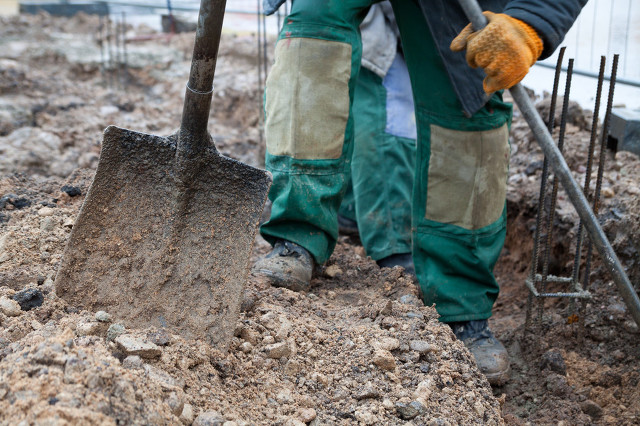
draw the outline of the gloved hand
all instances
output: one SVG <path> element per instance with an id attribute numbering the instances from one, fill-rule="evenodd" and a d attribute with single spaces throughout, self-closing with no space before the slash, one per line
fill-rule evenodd
<path id="1" fill-rule="evenodd" d="M 496 14 L 485 10 L 483 13 L 489 22 L 481 31 L 473 31 L 471 24 L 467 25 L 451 43 L 450 48 L 454 51 L 461 51 L 467 48 L 466 59 L 472 68 L 482 67 L 487 75 L 483 82 L 483 89 L 489 94 L 502 89 L 510 88 L 522 80 L 541 54 L 543 49 L 543 42 L 534 29 L 524 22 L 505 14 Z"/>

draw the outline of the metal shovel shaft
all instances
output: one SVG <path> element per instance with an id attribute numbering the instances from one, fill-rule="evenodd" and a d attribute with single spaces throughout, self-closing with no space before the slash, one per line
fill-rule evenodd
<path id="1" fill-rule="evenodd" d="M 180 135 L 177 150 L 179 156 L 185 153 L 195 156 L 202 151 L 210 148 L 207 128 L 213 89 L 213 82 L 226 4 L 226 0 L 202 0 L 201 3 L 189 79 L 186 90 L 180 131 Z"/>
<path id="2" fill-rule="evenodd" d="M 524 117 L 548 160 L 554 172 L 559 179 L 589 234 L 591 239 L 611 274 L 618 289 L 637 324 L 640 325 L 640 300 L 613 249 L 600 225 L 580 187 L 574 179 L 566 162 L 554 142 L 552 137 L 523 87 L 518 83 L 509 90 Z M 475 29 L 481 29 L 486 26 L 487 21 L 476 0 L 459 0 L 459 3 Z"/>

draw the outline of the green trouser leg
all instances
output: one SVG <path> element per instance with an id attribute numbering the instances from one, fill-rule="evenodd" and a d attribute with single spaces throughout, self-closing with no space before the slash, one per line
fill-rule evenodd
<path id="1" fill-rule="evenodd" d="M 489 318 L 499 289 L 492 270 L 502 249 L 506 232 L 505 202 L 509 152 L 508 129 L 511 117 L 511 105 L 502 102 L 501 94 L 494 94 L 486 106 L 470 118 L 465 117 L 421 11 L 414 1 L 392 1 L 400 31 L 415 99 L 418 130 L 418 140 L 412 211 L 413 243 L 413 257 L 424 300 L 428 304 L 435 304 L 443 322 L 463 321 Z"/>
<path id="2" fill-rule="evenodd" d="M 265 129 L 267 145 L 266 167 L 273 175 L 273 183 L 269 195 L 272 205 L 271 218 L 261 228 L 261 235 L 273 244 L 276 239 L 285 239 L 301 245 L 311 253 L 317 263 L 324 263 L 332 253 L 338 236 L 337 214 L 350 172 L 353 143 L 353 120 L 351 114 L 351 103 L 361 58 L 361 42 L 358 28 L 372 0 L 352 0 L 319 4 L 312 0 L 296 0 L 280 34 L 276 47 L 274 65 L 267 79 L 265 113 Z"/>
<path id="3" fill-rule="evenodd" d="M 381 78 L 369 70 L 362 68 L 357 81 L 353 106 L 355 125 L 354 149 L 351 168 L 356 217 L 361 241 L 368 256 L 376 261 L 396 253 L 411 253 L 411 198 L 415 153 L 415 139 L 393 135 L 387 130 L 387 103 L 392 109 L 397 105 L 387 98 L 387 90 Z M 407 95 L 409 99 L 409 108 L 412 109 L 411 92 L 407 81 Z M 392 77 L 392 72 L 398 72 L 395 67 L 386 78 Z M 401 72 L 406 70 L 402 64 Z M 413 110 L 409 112 L 413 118 Z"/>

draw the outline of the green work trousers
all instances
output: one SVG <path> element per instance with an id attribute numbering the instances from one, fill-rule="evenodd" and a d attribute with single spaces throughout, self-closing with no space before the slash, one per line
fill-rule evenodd
<path id="1" fill-rule="evenodd" d="M 414 109 L 411 90 L 406 67 L 402 55 L 398 54 L 384 79 L 365 68 L 361 68 L 356 83 L 352 112 L 354 119 L 354 144 L 351 169 L 351 180 L 347 185 L 347 190 L 338 213 L 357 222 L 362 243 L 367 255 L 376 261 L 395 254 L 411 253 L 411 203 L 416 142 Z"/>
<path id="2" fill-rule="evenodd" d="M 417 133 L 416 165 L 412 202 L 412 250 L 415 267 L 425 304 L 435 304 L 443 322 L 463 321 L 489 318 L 499 289 L 492 271 L 504 243 L 506 228 L 505 196 L 509 154 L 508 131 L 512 106 L 503 102 L 500 94 L 494 94 L 482 110 L 470 117 L 464 115 L 420 8 L 413 0 L 391 1 L 400 31 L 414 96 Z M 361 58 L 361 44 L 358 28 L 372 0 L 345 0 L 319 4 L 312 0 L 296 0 L 280 34 L 276 47 L 275 62 L 267 80 L 265 112 L 267 149 L 266 164 L 274 179 L 269 196 L 272 202 L 271 218 L 261 228 L 261 233 L 270 243 L 283 238 L 305 247 L 319 264 L 325 262 L 334 249 L 338 233 L 337 213 L 346 189 L 351 169 L 354 133 L 352 104 Z"/>

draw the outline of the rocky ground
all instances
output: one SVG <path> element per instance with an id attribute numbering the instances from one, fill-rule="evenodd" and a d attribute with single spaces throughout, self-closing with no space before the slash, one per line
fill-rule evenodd
<path id="1" fill-rule="evenodd" d="M 297 293 L 271 287 L 251 276 L 229 352 L 223 354 L 202 341 L 186 340 L 163 329 L 133 329 L 108 312 L 84 312 L 56 297 L 52 284 L 68 237 L 96 167 L 104 128 L 110 124 L 166 136 L 178 127 L 194 34 L 159 37 L 146 27 L 127 28 L 127 67 L 101 61 L 96 17 L 79 16 L 69 19 L 43 15 L 0 18 L 0 424 L 208 424 L 528 424 L 637 424 L 640 418 L 640 360 L 637 328 L 597 256 L 592 269 L 590 290 L 595 294 L 584 310 L 574 311 L 568 300 L 547 301 L 541 322 L 535 321 L 528 332 L 524 327 L 528 291 L 523 284 L 529 270 L 543 156 L 525 123 L 516 115 L 512 130 L 512 156 L 508 194 L 509 224 L 507 243 L 496 271 L 503 289 L 490 322 L 511 353 L 513 376 L 508 385 L 491 389 L 462 344 L 438 321 L 435 309 L 421 305 L 413 282 L 399 269 L 381 269 L 366 257 L 356 238 L 342 237 L 334 255 L 313 282 L 311 293 Z M 210 127 L 218 148 L 225 154 L 260 167 L 263 151 L 259 119 L 260 103 L 255 36 L 225 33 L 221 42 Z M 601 211 L 602 224 L 634 283 L 640 282 L 640 160 L 629 153 L 607 154 Z M 560 192 L 549 272 L 562 276 L 570 275 L 578 220 L 573 208 Z M 573 106 L 566 141 L 567 160 L 577 178 L 583 182 L 591 114 Z M 252 260 L 268 251 L 268 244 L 257 237 Z"/>

